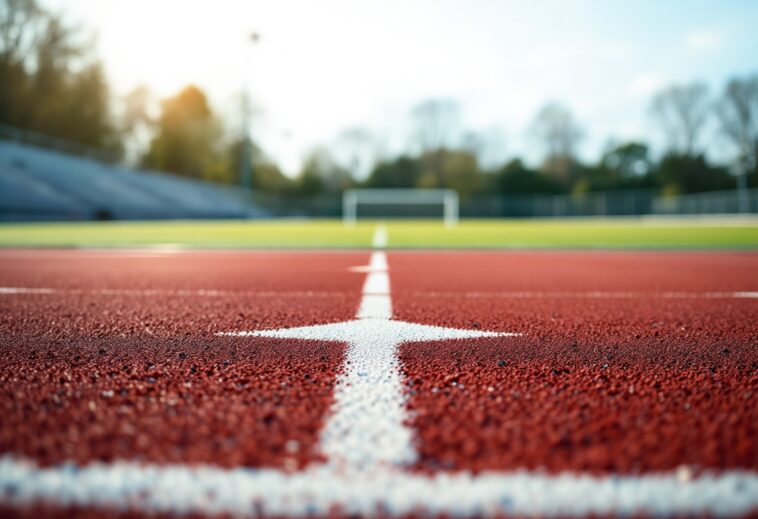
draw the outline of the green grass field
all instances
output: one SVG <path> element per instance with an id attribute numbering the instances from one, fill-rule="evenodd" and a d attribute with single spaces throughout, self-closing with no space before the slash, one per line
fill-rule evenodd
<path id="1" fill-rule="evenodd" d="M 529 248 L 628 249 L 758 249 L 758 220 L 658 220 L 614 219 L 576 220 L 464 220 L 455 228 L 447 229 L 438 221 L 388 221 L 388 246 L 394 248 L 478 248 L 511 249 Z M 361 222 L 353 227 L 346 227 L 337 220 L 265 220 L 259 221 L 105 222 L 24 224 L 0 224 L 0 247 L 115 247 L 180 246 L 198 248 L 370 248 L 376 222 Z"/>

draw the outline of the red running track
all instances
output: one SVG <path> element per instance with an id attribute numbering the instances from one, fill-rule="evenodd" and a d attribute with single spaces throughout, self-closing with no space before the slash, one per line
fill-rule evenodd
<path id="1" fill-rule="evenodd" d="M 545 469 L 552 472 L 641 473 L 689 466 L 693 469 L 758 468 L 758 299 L 716 293 L 758 291 L 758 255 L 748 253 L 438 252 L 389 254 L 394 318 L 427 324 L 523 333 L 521 337 L 404 345 L 400 351 L 419 456 L 416 471 Z M 19 251 L 0 251 L 0 287 L 53 288 L 53 293 L 0 293 L 0 452 L 29 457 L 41 463 L 124 459 L 162 463 L 206 463 L 224 466 L 275 467 L 294 471 L 318 460 L 315 447 L 345 352 L 344 345 L 255 338 L 216 337 L 217 332 L 307 325 L 353 319 L 365 275 L 348 269 L 368 263 L 368 253 Z"/>
<path id="2" fill-rule="evenodd" d="M 0 253 L 0 286 L 85 289 L 74 293 L 0 295 L 0 416 L 0 451 L 28 456 L 45 464 L 58 462 L 124 459 L 172 463 L 207 463 L 228 466 L 269 466 L 296 469 L 314 460 L 313 445 L 332 398 L 331 391 L 342 362 L 344 346 L 215 336 L 216 332 L 310 324 L 351 319 L 359 300 L 362 276 L 348 271 L 348 267 L 365 263 L 366 254 L 202 253 L 172 254 L 128 254 L 104 252 L 42 252 L 12 251 Z M 219 295 L 196 295 L 198 289 L 231 290 Z M 98 293 L 103 289 L 117 289 L 115 293 Z M 128 287 L 137 292 L 117 292 Z"/>
<path id="3" fill-rule="evenodd" d="M 404 345 L 400 355 L 409 380 L 413 423 L 419 437 L 420 469 L 537 469 L 624 473 L 666 470 L 689 464 L 693 469 L 758 468 L 758 298 L 704 297 L 711 292 L 758 290 L 758 258 L 755 254 L 673 253 L 469 253 L 446 254 L 394 254 L 391 261 L 395 318 L 417 322 L 523 333 L 521 338 Z"/>

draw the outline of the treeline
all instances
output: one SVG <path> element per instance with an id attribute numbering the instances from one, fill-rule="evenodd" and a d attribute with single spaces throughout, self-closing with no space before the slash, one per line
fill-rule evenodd
<path id="1" fill-rule="evenodd" d="M 503 138 L 468 132 L 462 127 L 460 109 L 453 100 L 431 99 L 414 106 L 409 115 L 413 133 L 408 138 L 407 152 L 395 157 L 384 153 L 382 142 L 369 130 L 357 127 L 344 131 L 332 144 L 312 150 L 296 177 L 288 177 L 254 144 L 250 155 L 244 153 L 246 138 L 243 131 L 233 131 L 214 112 L 205 93 L 197 86 L 187 86 L 175 95 L 158 102 L 146 87 L 137 88 L 122 99 L 115 98 L 109 88 L 100 62 L 92 52 L 90 39 L 38 4 L 37 0 L 0 0 L 0 123 L 108 150 L 133 165 L 229 184 L 239 184 L 243 157 L 251 157 L 253 190 L 284 196 L 306 197 L 339 192 L 348 187 L 445 187 L 457 189 L 463 198 L 496 193 L 509 195 L 575 193 L 605 190 L 648 188 L 670 194 L 729 189 L 744 181 L 751 187 L 758 186 L 758 74 L 730 80 L 716 96 L 700 83 L 672 86 L 652 98 L 649 117 L 666 137 L 667 148 L 662 157 L 655 157 L 645 142 L 611 142 L 596 163 L 583 162 L 576 153 L 585 132 L 568 109 L 553 102 L 537 113 L 528 133 L 543 155 L 536 168 L 516 157 L 495 162 L 485 157 L 504 148 Z M 711 164 L 706 155 L 706 132 L 727 152 L 721 155 L 734 157 L 729 163 Z"/>
<path id="2" fill-rule="evenodd" d="M 112 101 L 101 63 L 87 50 L 92 44 L 79 31 L 64 23 L 61 18 L 41 8 L 35 0 L 0 0 L 0 123 L 70 140 L 81 144 L 120 151 L 122 135 L 111 113 Z"/>

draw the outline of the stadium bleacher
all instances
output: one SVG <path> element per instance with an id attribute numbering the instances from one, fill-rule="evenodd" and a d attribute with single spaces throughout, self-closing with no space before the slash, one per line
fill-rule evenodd
<path id="1" fill-rule="evenodd" d="M 266 216 L 266 212 L 248 201 L 239 189 L 153 171 L 133 170 L 82 157 L 11 141 L 0 140 L 0 221 L 126 219 L 253 218 Z"/>

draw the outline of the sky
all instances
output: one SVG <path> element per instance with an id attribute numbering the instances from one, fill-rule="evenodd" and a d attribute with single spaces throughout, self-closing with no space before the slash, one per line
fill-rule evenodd
<path id="1" fill-rule="evenodd" d="M 557 101 L 569 108 L 585 131 L 579 154 L 587 160 L 595 160 L 610 140 L 642 139 L 660 147 L 661 139 L 648 111 L 651 96 L 666 85 L 701 80 L 717 95 L 731 76 L 758 73 L 758 0 L 636 0 L 632 1 L 564 0 L 46 0 L 48 5 L 96 34 L 96 52 L 103 59 L 110 82 L 119 96 L 144 83 L 161 98 L 175 93 L 189 82 L 208 92 L 216 111 L 239 124 L 238 98 L 246 83 L 257 108 L 252 124 L 253 137 L 288 174 L 295 174 L 307 153 L 318 145 L 334 145 L 345 128 L 370 128 L 385 155 L 408 151 L 411 138 L 410 108 L 426 98 L 447 98 L 457 100 L 465 129 L 485 135 L 492 162 L 521 154 L 533 162 L 540 156 L 537 144 L 528 130 L 535 113 L 548 101 Z M 710 152 L 718 154 L 725 147 L 712 127 L 705 140 Z M 261 36 L 253 45 L 248 39 L 252 30 Z"/>

